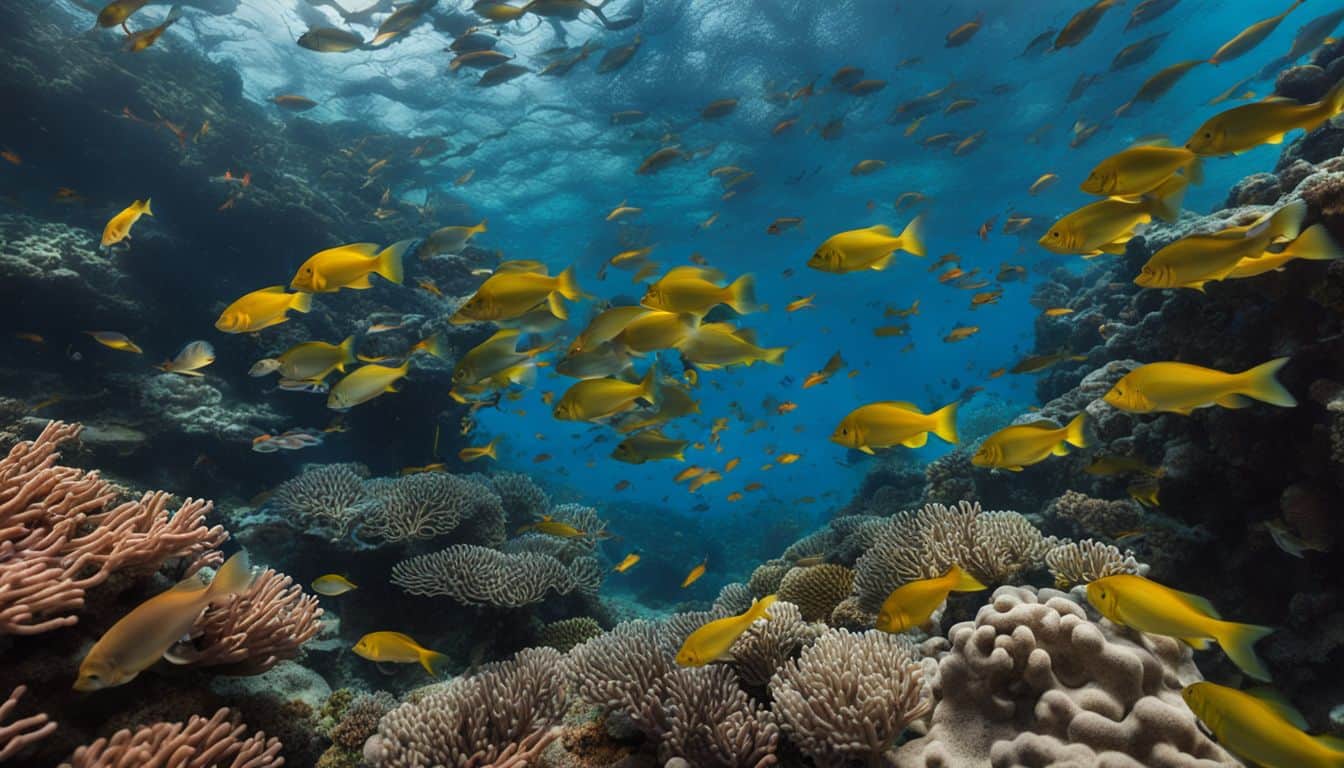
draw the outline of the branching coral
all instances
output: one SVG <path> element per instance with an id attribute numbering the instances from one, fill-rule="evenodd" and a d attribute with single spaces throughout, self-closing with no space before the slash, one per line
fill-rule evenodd
<path id="1" fill-rule="evenodd" d="M 794 568 L 787 572 L 779 585 L 778 599 L 797 605 L 804 621 L 823 621 L 829 618 L 837 605 L 849 595 L 854 579 L 851 569 L 837 564 L 823 564 L 804 568 Z"/>
<path id="2" fill-rule="evenodd" d="M 365 480 L 368 471 L 363 465 L 347 463 L 324 465 L 310 469 L 278 486 L 266 504 L 288 519 L 298 530 L 315 532 L 333 541 L 344 538 L 359 514 L 358 504 L 366 497 Z"/>
<path id="3" fill-rule="evenodd" d="M 28 747 L 46 738 L 58 727 L 45 713 L 41 713 L 9 721 L 26 691 L 26 686 L 20 685 L 13 690 L 5 702 L 0 703 L 0 764 L 17 756 Z"/>
<path id="4" fill-rule="evenodd" d="M 210 719 L 194 716 L 186 723 L 158 723 L 140 728 L 134 731 L 124 730 L 76 750 L 62 768 L 140 768 L 144 766 L 171 766 L 175 768 L 279 768 L 285 761 L 279 756 L 283 745 L 275 738 L 268 739 L 260 732 L 244 739 L 247 727 L 237 720 L 228 708 L 218 710 Z"/>
<path id="5" fill-rule="evenodd" d="M 300 647 L 320 632 L 322 611 L 315 596 L 308 595 L 286 575 L 267 569 L 255 577 L 248 590 L 208 609 L 197 622 L 193 631 L 194 645 L 199 651 L 177 654 L 196 666 L 225 666 L 230 674 L 257 674 L 271 668 L 281 661 L 297 657 Z"/>
<path id="6" fill-rule="evenodd" d="M 858 635 L 839 629 L 825 635 L 803 650 L 799 658 L 784 665 L 770 682 L 775 716 L 792 742 L 821 768 L 843 768 L 856 759 L 873 766 L 881 765 L 883 756 L 910 723 L 928 713 L 932 704 L 923 677 L 918 651 L 908 638 L 872 630 Z"/>
<path id="7" fill-rule="evenodd" d="M 1077 542 L 1069 542 L 1055 546 L 1046 555 L 1045 560 L 1058 588 L 1065 589 L 1076 585 L 1085 584 L 1102 577 L 1121 573 L 1140 574 L 1148 570 L 1133 557 L 1133 552 L 1121 552 L 1117 547 L 1088 539 Z"/>
<path id="8" fill-rule="evenodd" d="M 1009 511 L 983 512 L 979 504 L 962 501 L 955 508 L 932 503 L 917 511 L 902 512 L 892 517 L 874 537 L 872 546 L 856 563 L 854 589 L 864 611 L 876 612 L 885 598 L 897 587 L 910 581 L 942 575 L 955 563 L 986 584 L 1005 582 L 1023 571 L 1041 566 L 1045 553 L 1057 542 L 1044 536 L 1022 516 Z"/>
<path id="9" fill-rule="evenodd" d="M 777 601 L 768 609 L 769 621 L 755 621 L 735 642 L 730 649 L 731 664 L 743 684 L 755 688 L 764 688 L 781 665 L 795 657 L 801 649 L 810 645 L 827 629 L 824 624 L 804 622 L 798 607 L 792 603 Z"/>
<path id="10" fill-rule="evenodd" d="M 931 766 L 1070 765 L 1177 768 L 1237 763 L 1201 732 L 1179 696 L 1182 685 L 1200 679 L 1189 648 L 1176 639 L 1128 633 L 1105 621 L 1093 624 L 1082 605 L 1067 595 L 1053 590 L 1003 586 L 996 590 L 989 604 L 981 608 L 974 621 L 956 624 L 949 633 L 952 650 L 941 657 L 933 690 L 936 703 L 927 735 L 899 747 L 891 762 L 899 768 L 927 768 Z"/>
<path id="11" fill-rule="evenodd" d="M 391 711 L 379 724 L 378 732 L 364 744 L 364 759 L 376 768 L 419 768 L 432 765 L 522 768 L 560 734 L 556 726 L 567 707 L 566 658 L 553 649 L 533 648 L 519 652 L 513 660 L 486 665 L 476 674 L 436 686 Z"/>
<path id="12" fill-rule="evenodd" d="M 763 768 L 777 762 L 774 754 L 780 730 L 751 700 L 741 689 L 732 670 L 720 665 L 679 669 L 661 680 L 661 698 L 667 725 L 658 747 L 660 759 L 665 762 L 679 756 L 698 768 Z"/>
<path id="13" fill-rule="evenodd" d="M 577 558 L 568 566 L 551 556 L 531 553 L 512 554 L 474 545 L 455 545 L 444 550 L 403 560 L 392 568 L 392 582 L 412 594 L 427 596 L 447 595 L 464 604 L 517 607 L 541 601 L 551 592 L 563 595 L 575 591 L 591 594 L 595 592 L 603 575 L 603 568 L 592 558 Z"/>
<path id="14" fill-rule="evenodd" d="M 373 538 L 394 542 L 432 539 L 452 533 L 461 527 L 470 526 L 470 542 L 490 546 L 501 543 L 505 538 L 503 508 L 499 497 L 486 485 L 470 478 L 446 473 L 422 473 L 383 482 L 365 484 L 366 499 L 359 503 L 359 519 L 355 526 L 357 535 L 362 539 Z"/>
<path id="15" fill-rule="evenodd" d="M 85 592 L 118 571 L 149 572 L 171 558 L 194 559 L 193 569 L 218 558 L 207 553 L 228 538 L 222 527 L 207 528 L 203 520 L 212 507 L 209 502 L 188 499 L 174 515 L 167 512 L 170 495 L 156 492 L 108 509 L 118 491 L 95 473 L 57 465 L 57 446 L 79 435 L 80 426 L 51 421 L 36 440 L 18 443 L 0 463 L 0 634 L 38 634 L 77 623 L 75 612 L 83 606 Z"/>
<path id="16" fill-rule="evenodd" d="M 658 696 L 658 686 L 663 678 L 677 669 L 672 650 L 663 642 L 658 624 L 645 621 L 633 621 L 620 624 L 612 631 L 592 639 L 574 648 L 569 655 L 572 687 L 580 699 L 607 712 L 622 712 L 646 736 L 657 739 L 664 727 Z"/>

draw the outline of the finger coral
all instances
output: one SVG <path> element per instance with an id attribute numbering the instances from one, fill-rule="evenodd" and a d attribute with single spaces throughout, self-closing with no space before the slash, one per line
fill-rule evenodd
<path id="1" fill-rule="evenodd" d="M 195 650 L 174 652 L 174 656 L 198 667 L 223 666 L 229 674 L 258 674 L 271 668 L 281 661 L 296 657 L 303 644 L 317 635 L 322 626 L 320 619 L 323 614 L 316 596 L 308 595 L 287 576 L 268 568 L 256 576 L 247 591 L 208 608 L 197 622 L 192 633 Z"/>
<path id="2" fill-rule="evenodd" d="M 778 668 L 797 655 L 800 650 L 810 645 L 826 631 L 825 624 L 805 622 L 797 605 L 779 600 L 768 609 L 769 621 L 756 621 L 735 641 L 730 650 L 731 663 L 743 685 L 764 689 Z"/>
<path id="3" fill-rule="evenodd" d="M 999 588 L 973 621 L 959 623 L 950 629 L 951 650 L 940 658 L 933 690 L 935 703 L 927 735 L 900 746 L 890 763 L 898 768 L 930 768 L 934 766 L 1071 765 L 1179 768 L 1237 764 L 1228 754 L 1201 733 L 1180 695 L 1182 685 L 1200 679 L 1189 648 L 1176 639 L 1123 632 L 1107 621 L 1093 622 L 1082 605 L 1066 594 L 1055 590 L 1005 586 Z"/>
<path id="4" fill-rule="evenodd" d="M 474 545 L 454 545 L 444 550 L 403 560 L 393 567 L 391 581 L 410 593 L 425 596 L 447 595 L 464 604 L 517 607 L 541 601 L 551 592 L 562 595 L 577 591 L 590 594 L 596 591 L 605 572 L 594 558 L 579 557 L 568 566 L 550 555 L 530 553 L 512 554 Z"/>
<path id="5" fill-rule="evenodd" d="M 364 744 L 364 760 L 376 768 L 420 768 L 424 766 L 476 766 L 480 768 L 522 768 L 560 734 L 556 726 L 566 710 L 566 659 L 552 648 L 533 648 L 519 652 L 513 660 L 488 664 L 476 674 L 426 689 L 386 715 L 379 724 L 378 731 Z"/>
<path id="6" fill-rule="evenodd" d="M 247 727 L 236 719 L 228 708 L 218 710 L 210 719 L 194 716 L 186 723 L 157 723 L 134 730 L 121 730 L 109 738 L 100 739 L 89 745 L 78 748 L 60 768 L 134 768 L 163 765 L 175 768 L 278 768 L 285 763 L 280 754 L 283 745 L 275 738 L 268 739 L 261 731 L 244 739 Z"/>
<path id="7" fill-rule="evenodd" d="M 158 491 L 108 509 L 118 491 L 95 473 L 57 465 L 59 444 L 79 436 L 80 426 L 51 421 L 35 440 L 17 443 L 0 462 L 0 634 L 37 634 L 75 624 L 87 590 L 119 571 L 149 573 L 171 558 L 194 559 L 193 569 L 211 561 L 207 554 L 228 537 L 220 527 L 207 528 L 203 520 L 212 507 L 208 501 L 188 500 L 172 515 L 166 510 L 171 496 Z"/>
<path id="8" fill-rule="evenodd" d="M 10 720 L 27 688 L 21 685 L 13 690 L 6 701 L 0 703 L 0 762 L 5 762 L 19 755 L 25 748 L 46 738 L 57 726 L 46 714 L 40 713 L 26 717 Z"/>
<path id="9" fill-rule="evenodd" d="M 932 703 L 924 680 L 917 649 L 908 638 L 872 630 L 856 635 L 842 629 L 827 633 L 793 660 L 781 667 L 769 684 L 774 700 L 773 713 L 787 737 L 820 768 L 842 768 L 857 760 L 880 766 L 883 756 L 910 723 L 928 713 Z"/>

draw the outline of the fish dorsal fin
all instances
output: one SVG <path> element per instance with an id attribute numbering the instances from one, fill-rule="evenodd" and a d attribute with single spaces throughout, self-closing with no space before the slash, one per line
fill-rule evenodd
<path id="1" fill-rule="evenodd" d="M 1310 727 L 1305 717 L 1277 690 L 1266 687 L 1257 687 L 1244 691 L 1246 693 L 1271 709 L 1278 715 L 1300 730 L 1307 731 Z"/>
<path id="2" fill-rule="evenodd" d="M 495 268 L 495 274 L 506 273 L 538 273 L 542 274 L 546 273 L 547 269 L 546 265 L 540 261 L 532 260 L 511 260 L 502 262 Z"/>
<path id="3" fill-rule="evenodd" d="M 1041 419 L 1024 424 L 1016 425 L 1019 426 L 1040 429 L 1044 429 L 1053 431 L 1062 429 L 1062 427 L 1052 421 L 1044 419 Z"/>
<path id="4" fill-rule="evenodd" d="M 388 631 L 383 633 L 384 635 L 404 642 L 412 646 L 418 647 L 418 643 L 412 638 L 404 633 Z"/>
<path id="5" fill-rule="evenodd" d="M 1170 147 L 1174 146 L 1170 138 L 1166 136 L 1158 136 L 1139 140 L 1132 144 L 1130 148 L 1149 147 Z"/>
<path id="6" fill-rule="evenodd" d="M 282 285 L 275 285 L 260 289 L 255 293 L 276 293 L 280 294 L 287 293 L 287 288 Z"/>
<path id="7" fill-rule="evenodd" d="M 896 237 L 890 227 L 884 224 L 879 224 L 864 229 L 864 231 L 890 238 Z"/>
<path id="8" fill-rule="evenodd" d="M 727 278 L 724 273 L 716 269 L 696 266 L 683 265 L 671 268 L 661 280 L 682 280 L 697 279 L 712 282 L 719 282 Z"/>
<path id="9" fill-rule="evenodd" d="M 754 346 L 757 345 L 757 338 L 756 333 L 753 329 L 745 328 L 735 330 L 733 335 L 745 342 Z"/>
<path id="10" fill-rule="evenodd" d="M 520 329 L 506 329 L 499 330 L 476 348 L 479 350 L 496 346 L 505 346 L 509 351 L 513 351 L 516 345 L 517 338 L 520 336 Z"/>
<path id="11" fill-rule="evenodd" d="M 181 580 L 168 591 L 175 592 L 188 593 L 201 591 L 207 588 L 208 584 L 201 579 L 199 573 Z"/>
<path id="12" fill-rule="evenodd" d="M 1170 593 L 1188 606 L 1197 611 L 1215 619 L 1221 619 L 1222 617 L 1210 601 L 1199 595 L 1179 591 L 1173 589 L 1169 589 Z"/>
<path id="13" fill-rule="evenodd" d="M 900 443 L 905 447 L 914 448 L 924 447 L 927 443 L 928 437 L 928 432 L 920 432 Z"/>
<path id="14" fill-rule="evenodd" d="M 381 247 L 375 243 L 362 242 L 343 245 L 324 250 L 313 256 L 315 257 L 336 252 L 350 252 L 369 257 L 376 257 Z"/>
<path id="15" fill-rule="evenodd" d="M 917 413 L 921 413 L 920 409 L 913 403 L 905 401 L 881 401 L 879 404 L 896 408 L 902 410 Z"/>

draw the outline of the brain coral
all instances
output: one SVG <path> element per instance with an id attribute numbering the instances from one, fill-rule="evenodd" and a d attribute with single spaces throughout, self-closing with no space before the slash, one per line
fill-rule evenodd
<path id="1" fill-rule="evenodd" d="M 562 652 L 567 652 L 575 646 L 601 634 L 602 629 L 599 623 L 591 617 L 582 616 L 551 622 L 541 627 L 537 634 L 538 645 L 554 648 Z"/>
<path id="2" fill-rule="evenodd" d="M 367 468 L 359 464 L 346 463 L 316 466 L 277 486 L 267 505 L 289 520 L 297 530 L 314 532 L 331 540 L 344 538 L 359 512 L 358 503 L 365 498 L 364 478 L 369 474 Z"/>
<path id="3" fill-rule="evenodd" d="M 779 600 L 795 604 L 799 609 L 804 621 L 823 621 L 829 618 L 837 605 L 849 595 L 854 579 L 851 569 L 835 564 L 823 564 L 804 568 L 793 568 L 786 573 L 781 582 L 778 591 Z"/>
<path id="4" fill-rule="evenodd" d="M 933 688 L 935 703 L 928 734 L 903 745 L 892 755 L 895 768 L 961 768 L 1068 765 L 1114 768 L 1202 768 L 1239 764 L 1200 731 L 1180 695 L 1182 685 L 1201 679 L 1188 647 L 1173 638 L 1127 633 L 1106 621 L 1092 622 L 1083 606 L 1067 594 L 1053 590 L 1001 586 L 972 621 L 957 624 L 950 629 L 951 650 L 940 658 Z"/>

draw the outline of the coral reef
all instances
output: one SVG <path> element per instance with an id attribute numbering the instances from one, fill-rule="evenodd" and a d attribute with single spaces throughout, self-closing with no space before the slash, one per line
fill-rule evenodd
<path id="1" fill-rule="evenodd" d="M 804 621 L 816 621 L 828 619 L 838 604 L 849 595 L 854 581 L 854 572 L 845 566 L 834 564 L 823 564 L 802 568 L 793 568 L 784 575 L 778 589 L 778 598 L 782 601 L 797 605 Z"/>
<path id="2" fill-rule="evenodd" d="M 44 712 L 19 718 L 12 717 L 27 689 L 22 685 L 13 689 L 5 702 L 0 703 L 0 761 L 7 761 L 16 757 L 28 747 L 40 741 L 51 734 L 58 727 Z"/>
<path id="3" fill-rule="evenodd" d="M 1145 574 L 1148 568 L 1137 562 L 1131 552 L 1122 552 L 1114 546 L 1088 539 L 1082 541 L 1059 544 L 1046 553 L 1045 560 L 1058 588 L 1063 589 L 1086 584 L 1099 578 L 1120 573 Z"/>
<path id="4" fill-rule="evenodd" d="M 602 633 L 602 626 L 595 620 L 587 616 L 565 619 L 548 623 L 537 632 L 538 645 L 553 648 L 564 654 L 576 646 Z"/>
<path id="5" fill-rule="evenodd" d="M 269 739 L 261 732 L 245 737 L 247 726 L 241 723 L 229 709 L 219 709 L 210 719 L 194 716 L 185 723 L 159 723 L 133 730 L 121 730 L 112 736 L 78 749 L 60 768 L 127 768 L 150 765 L 171 765 L 183 768 L 214 768 L 221 765 L 230 768 L 279 768 L 285 761 L 280 757 L 281 745 L 278 739 Z"/>
<path id="6" fill-rule="evenodd" d="M 604 576 L 604 571 L 595 559 L 587 557 L 578 558 L 568 566 L 550 555 L 531 553 L 511 554 L 475 545 L 455 545 L 444 550 L 404 560 L 393 566 L 391 580 L 410 594 L 426 596 L 446 595 L 466 605 L 488 605 L 506 607 L 519 607 L 544 600 L 551 592 L 562 595 L 575 591 L 594 595 Z"/>
<path id="7" fill-rule="evenodd" d="M 192 665 L 203 667 L 221 666 L 229 674 L 257 674 L 270 669 L 280 662 L 297 656 L 302 646 L 320 633 L 322 612 L 316 597 L 305 593 L 290 577 L 267 568 L 255 577 L 248 590 L 206 610 L 194 626 L 192 644 L 198 648 L 187 657 Z M 179 650 L 174 655 L 182 657 L 183 653 Z"/>
<path id="8" fill-rule="evenodd" d="M 354 532 L 362 540 L 375 539 L 391 543 L 418 540 L 439 539 L 463 527 L 467 532 L 462 537 L 469 541 L 492 547 L 504 541 L 504 510 L 499 499 L 486 485 L 471 478 L 444 473 L 424 473 L 365 485 L 366 498 L 360 502 L 359 521 Z"/>
<path id="9" fill-rule="evenodd" d="M 347 463 L 322 465 L 311 468 L 278 486 L 267 502 L 267 506 L 277 511 L 293 528 L 317 533 L 330 540 L 338 540 L 347 535 L 359 513 L 358 504 L 366 495 L 364 482 L 369 470 L 361 465 Z"/>

